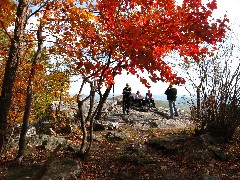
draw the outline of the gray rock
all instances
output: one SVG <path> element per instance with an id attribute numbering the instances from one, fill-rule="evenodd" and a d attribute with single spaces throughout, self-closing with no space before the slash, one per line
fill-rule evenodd
<path id="1" fill-rule="evenodd" d="M 68 180 L 72 180 L 77 179 L 77 176 L 81 173 L 81 169 L 77 161 L 72 159 L 67 159 L 63 158 L 65 159 L 56 160 L 52 162 L 46 174 L 43 178 L 43 180 L 49 180 L 53 179 L 60 180 L 64 179 Z"/>
<path id="2" fill-rule="evenodd" d="M 153 138 L 148 141 L 147 144 L 148 145 L 153 148 L 159 150 L 160 150 L 165 154 L 176 154 L 178 151 L 177 147 L 176 147 L 174 142 L 177 142 L 182 141 L 186 138 L 182 137 L 166 137 L 162 138 Z"/>
<path id="3" fill-rule="evenodd" d="M 108 132 L 106 135 L 106 139 L 110 140 L 111 141 L 121 141 L 127 138 L 128 136 L 129 138 L 129 135 L 125 133 L 121 132 L 117 132 L 113 131 L 112 132 Z"/>
<path id="4" fill-rule="evenodd" d="M 47 170 L 46 174 L 44 175 L 43 180 L 63 180 L 61 179 L 68 180 L 72 180 L 77 179 L 77 176 L 81 173 L 81 169 L 77 161 L 72 159 L 64 158 L 62 159 L 58 159 L 52 162 Z M 9 169 L 6 176 L 5 177 L 6 180 L 15 180 L 30 179 L 35 175 L 36 175 L 39 170 L 41 166 L 40 164 L 32 164 L 31 166 L 19 167 L 20 168 Z"/>
<path id="5" fill-rule="evenodd" d="M 209 146 L 210 150 L 212 150 L 213 154 L 215 158 L 221 161 L 227 161 L 229 158 L 229 154 L 223 150 L 219 147 L 215 146 Z"/>
<path id="6" fill-rule="evenodd" d="M 37 134 L 37 131 L 35 127 L 30 127 L 27 132 L 26 137 L 28 137 L 33 136 Z"/>
<path id="7" fill-rule="evenodd" d="M 219 180 L 221 179 L 217 177 L 212 175 L 207 174 L 203 174 L 199 179 L 200 180 Z"/>
<path id="8" fill-rule="evenodd" d="M 208 133 L 204 133 L 206 134 L 202 134 L 200 137 L 200 139 L 204 145 L 208 147 L 208 146 L 216 144 L 216 142 L 214 138 Z"/>

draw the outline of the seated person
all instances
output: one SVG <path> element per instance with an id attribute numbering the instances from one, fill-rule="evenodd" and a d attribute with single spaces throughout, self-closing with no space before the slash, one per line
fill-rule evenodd
<path id="1" fill-rule="evenodd" d="M 136 103 L 138 103 L 141 108 L 143 106 L 143 102 L 144 98 L 140 93 L 140 91 L 138 90 L 134 97 L 133 101 Z"/>
<path id="2" fill-rule="evenodd" d="M 155 104 L 153 96 L 150 90 L 148 90 L 147 94 L 146 92 L 145 102 L 148 106 L 150 109 L 151 106 L 155 108 Z"/>

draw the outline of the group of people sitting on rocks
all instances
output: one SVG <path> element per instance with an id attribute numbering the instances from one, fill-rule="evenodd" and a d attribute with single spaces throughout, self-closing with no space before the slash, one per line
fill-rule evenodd
<path id="1" fill-rule="evenodd" d="M 153 107 L 154 108 L 155 108 L 155 104 L 154 100 L 153 95 L 149 89 L 145 97 L 141 95 L 139 89 L 137 92 L 133 97 L 132 95 L 131 88 L 129 84 L 130 83 L 126 83 L 126 88 L 125 86 L 122 93 L 123 95 L 123 111 L 124 115 L 125 113 L 129 114 L 130 105 L 133 104 L 134 104 L 140 107 L 141 108 L 145 106 L 146 106 L 149 108 Z M 169 103 L 170 114 L 170 118 L 173 118 L 178 116 L 178 111 L 176 107 L 176 103 L 175 103 L 177 96 L 177 91 L 176 87 L 175 89 L 171 83 L 165 92 L 166 96 L 167 94 L 167 99 Z"/>
<path id="2" fill-rule="evenodd" d="M 135 104 L 139 106 L 140 107 L 146 106 L 147 105 L 150 109 L 151 107 L 155 108 L 155 104 L 153 96 L 150 90 L 148 90 L 148 91 L 145 96 L 145 97 L 141 95 L 139 89 L 136 94 L 133 96 L 132 97 L 133 104 Z"/>
<path id="3" fill-rule="evenodd" d="M 139 89 L 134 96 L 133 94 L 132 96 L 131 88 L 129 84 L 127 83 L 126 82 L 126 86 L 123 90 L 123 111 L 124 115 L 125 113 L 129 114 L 130 105 L 133 104 L 134 104 L 140 107 L 141 109 L 143 106 L 147 106 L 149 108 L 153 107 L 154 108 L 155 108 L 155 104 L 153 96 L 150 90 L 147 92 L 145 97 L 141 95 Z"/>

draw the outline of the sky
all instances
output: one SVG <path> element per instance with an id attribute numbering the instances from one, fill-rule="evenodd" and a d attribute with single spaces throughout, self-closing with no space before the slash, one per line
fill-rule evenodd
<path id="1" fill-rule="evenodd" d="M 223 17 L 225 13 L 230 20 L 230 24 L 232 21 L 234 24 L 233 29 L 238 32 L 238 36 L 240 37 L 240 15 L 239 10 L 240 4 L 240 0 L 217 0 L 217 4 L 218 8 L 214 13 L 213 16 L 216 17 Z M 124 89 L 126 83 L 129 83 L 132 89 L 133 94 L 134 93 L 138 90 L 140 91 L 142 95 L 146 93 L 148 89 L 143 85 L 141 83 L 136 77 L 132 75 L 128 75 L 124 72 L 123 74 L 116 77 L 115 80 L 115 86 L 114 93 L 117 94 L 121 94 L 122 92 L 123 87 Z M 164 94 L 164 93 L 167 88 L 169 84 L 161 82 L 153 83 L 150 82 L 151 87 L 150 90 L 151 90 L 153 94 L 159 95 Z M 178 95 L 189 95 L 188 91 L 193 92 L 193 89 L 189 86 L 181 85 L 183 86 L 175 86 L 178 90 Z M 69 90 L 69 94 L 74 94 L 78 93 L 81 83 L 79 82 L 73 82 L 72 84 L 71 82 L 71 87 Z M 89 94 L 89 88 L 87 87 L 83 89 L 83 94 Z"/>

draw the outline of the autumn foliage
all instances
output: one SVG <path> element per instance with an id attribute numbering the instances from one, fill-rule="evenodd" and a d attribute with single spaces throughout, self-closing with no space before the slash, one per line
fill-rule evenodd
<path id="1" fill-rule="evenodd" d="M 55 96 L 61 100 L 61 96 L 67 90 L 70 75 L 80 75 L 85 82 L 89 82 L 94 90 L 96 83 L 99 89 L 105 85 L 108 89 L 105 94 L 105 100 L 114 82 L 115 77 L 125 71 L 138 77 L 145 86 L 150 87 L 148 78 L 154 82 L 161 81 L 176 84 L 184 84 L 186 80 L 174 73 L 171 67 L 164 60 L 170 53 L 177 53 L 187 61 L 191 57 L 197 62 L 201 61 L 205 56 L 211 54 L 211 50 L 222 40 L 227 29 L 227 18 L 212 20 L 212 11 L 217 8 L 216 0 L 203 4 L 202 0 L 186 0 L 178 4 L 173 0 L 87 0 L 70 0 L 48 1 L 41 0 L 35 1 L 18 0 L 20 1 L 2 0 L 0 4 L 0 36 L 4 38 L 0 40 L 0 65 L 4 67 L 0 75 L 1 84 L 0 111 L 0 143 L 1 149 L 4 143 L 7 125 L 13 119 L 15 123 L 20 121 L 26 104 L 26 88 L 34 86 L 34 99 L 40 98 L 45 106 Z M 53 62 L 52 66 L 58 66 L 54 72 L 50 72 L 55 67 L 47 67 L 42 63 L 43 57 Z M 35 51 L 37 45 L 43 44 L 43 40 L 49 42 L 45 44 L 46 52 Z M 38 102 L 33 102 L 36 115 L 38 110 L 42 112 L 44 107 L 39 110 Z M 30 77 L 30 69 L 38 74 Z M 35 18 L 37 23 L 30 23 L 31 17 Z M 35 64 L 31 63 L 36 56 L 39 55 Z M 96 92 L 91 92 L 92 103 Z M 104 104 L 104 99 L 100 104 Z M 32 114 L 31 118 L 36 118 Z"/>
<path id="2" fill-rule="evenodd" d="M 91 76 L 97 79 L 102 76 L 102 80 L 107 84 L 115 83 L 114 76 L 120 74 L 125 70 L 129 73 L 137 76 L 143 84 L 148 85 L 146 78 L 141 76 L 141 72 L 147 72 L 150 79 L 154 82 L 159 81 L 170 82 L 176 84 L 183 84 L 185 80 L 173 73 L 172 69 L 164 62 L 164 58 L 172 52 L 177 52 L 186 59 L 190 57 L 195 59 L 198 62 L 210 51 L 205 44 L 211 44 L 214 46 L 223 38 L 227 27 L 226 25 L 227 19 L 213 21 L 211 18 L 212 11 L 217 8 L 216 0 L 203 5 L 201 0 L 194 1 L 190 0 L 185 0 L 182 5 L 177 5 L 175 1 L 171 0 L 163 0 L 159 1 L 147 0 L 142 1 L 136 0 L 127 0 L 123 1 L 117 0 L 112 1 L 102 0 L 102 1 L 88 2 L 83 5 L 81 0 L 77 6 L 75 1 L 65 1 L 60 4 L 55 3 L 54 6 L 57 10 L 55 16 L 54 21 L 51 21 L 52 26 L 50 28 L 52 32 L 58 34 L 56 41 L 56 49 L 70 57 L 75 64 L 75 70 L 85 77 Z"/>

